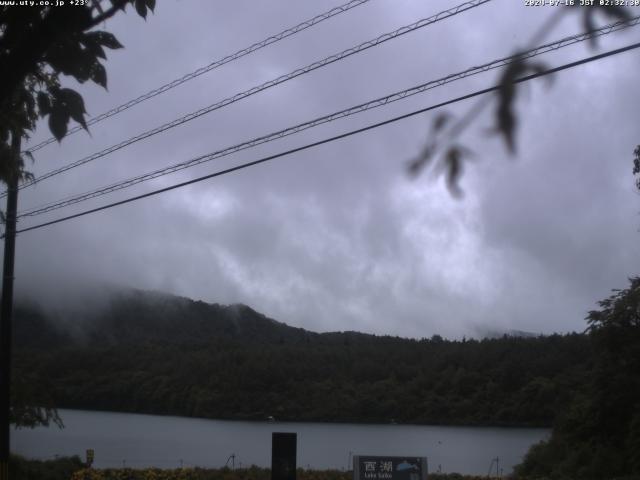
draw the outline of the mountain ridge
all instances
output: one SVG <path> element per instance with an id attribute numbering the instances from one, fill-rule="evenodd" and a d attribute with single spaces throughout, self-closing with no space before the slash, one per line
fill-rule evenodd
<path id="1" fill-rule="evenodd" d="M 48 312 L 45 308 L 34 303 L 22 301 L 15 308 L 14 340 L 19 347 L 31 347 L 55 344 L 69 346 L 78 344 L 103 346 L 138 343 L 200 344 L 215 339 L 231 339 L 251 342 L 300 341 L 319 334 L 274 320 L 244 304 L 221 305 L 217 303 L 210 303 L 156 291 L 130 289 L 110 292 L 105 307 L 94 312 L 87 308 L 84 313 Z"/>
<path id="2" fill-rule="evenodd" d="M 33 301 L 24 299 L 17 302 L 15 309 L 14 343 L 21 347 L 31 347 L 88 345 L 101 346 L 143 343 L 200 344 L 216 339 L 236 340 L 251 343 L 305 342 L 322 339 L 329 342 L 350 341 L 372 341 L 386 338 L 405 338 L 392 335 L 379 335 L 351 330 L 320 332 L 292 326 L 269 317 L 247 305 L 240 303 L 226 305 L 206 302 L 155 290 L 145 290 L 133 288 L 109 288 L 105 294 L 107 299 L 96 303 L 95 309 L 88 305 L 80 309 L 50 309 Z M 514 330 L 500 331 L 488 328 L 476 328 L 481 339 L 507 337 L 536 338 L 538 334 Z M 431 338 L 442 339 L 438 334 Z"/>

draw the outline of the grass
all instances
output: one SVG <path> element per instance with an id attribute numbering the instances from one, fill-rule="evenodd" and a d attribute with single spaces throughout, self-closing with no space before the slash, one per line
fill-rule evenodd
<path id="1" fill-rule="evenodd" d="M 226 468 L 216 469 L 194 468 L 172 469 L 159 469 L 155 468 L 139 469 L 124 468 L 112 469 L 87 469 L 79 457 L 63 457 L 53 460 L 42 461 L 36 460 L 29 460 L 22 457 L 13 455 L 10 462 L 10 479 L 15 480 L 271 480 L 271 469 L 254 467 L 243 469 L 233 469 Z M 297 480 L 352 480 L 352 472 L 333 470 L 309 470 L 297 469 Z M 486 480 L 487 477 L 473 476 L 465 476 L 458 474 L 428 474 L 428 480 Z"/>

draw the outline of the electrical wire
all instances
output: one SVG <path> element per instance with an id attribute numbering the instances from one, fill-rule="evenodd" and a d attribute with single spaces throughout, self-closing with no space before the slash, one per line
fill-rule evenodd
<path id="1" fill-rule="evenodd" d="M 150 137 L 224 107 L 243 99 L 292 79 L 346 58 L 403 35 L 487 3 L 493 0 L 471 0 L 452 8 L 441 12 L 432 16 L 402 27 L 394 31 L 382 35 L 303 67 L 225 99 L 133 137 L 69 164 L 44 174 L 20 185 L 19 189 L 24 188 L 100 158 L 137 142 Z M 6 196 L 6 190 L 0 197 Z"/>
<path id="2" fill-rule="evenodd" d="M 19 212 L 17 218 L 32 217 L 117 191 L 150 180 L 188 168 L 297 133 L 320 125 L 392 103 L 397 101 L 464 78 L 508 65 L 514 61 L 527 59 L 553 51 L 597 37 L 603 36 L 629 27 L 636 26 L 640 23 L 640 15 L 624 22 L 618 22 L 600 28 L 591 32 L 573 35 L 511 56 L 500 59 L 434 80 L 327 115 L 232 146 L 176 164 L 87 192 Z"/>
<path id="3" fill-rule="evenodd" d="M 18 230 L 15 233 L 23 233 L 77 218 L 156 195 L 240 170 L 325 144 L 361 133 L 411 117 L 432 110 L 478 96 L 497 91 L 501 88 L 500 84 L 480 90 L 399 116 L 308 144 L 246 163 L 183 182 L 149 192 L 105 205 Z M 571 68 L 635 49 L 640 48 L 640 42 L 559 66 L 554 68 L 542 70 L 532 74 L 514 80 L 514 84 L 525 82 Z"/>
<path id="4" fill-rule="evenodd" d="M 346 3 L 298 24 L 294 26 L 244 48 L 211 63 L 135 98 L 108 111 L 91 118 L 87 122 L 88 127 L 93 125 L 154 97 L 174 88 L 199 76 L 277 42 L 305 30 L 326 20 L 370 1 L 371 0 L 352 0 Z M 32 153 L 58 140 L 54 137 L 51 137 L 26 150 Z M 78 125 L 68 131 L 65 137 L 84 129 Z"/>

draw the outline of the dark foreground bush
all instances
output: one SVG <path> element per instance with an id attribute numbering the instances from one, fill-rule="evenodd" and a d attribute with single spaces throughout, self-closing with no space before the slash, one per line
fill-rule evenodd
<path id="1" fill-rule="evenodd" d="M 164 470 L 152 468 L 148 469 L 87 469 L 75 472 L 70 480 L 271 480 L 271 469 L 253 467 L 248 469 L 240 469 L 232 470 L 227 468 L 217 469 L 186 468 L 182 469 Z M 297 480 L 352 480 L 352 473 L 338 470 L 305 470 L 299 469 L 297 473 Z M 486 477 L 463 476 L 456 474 L 435 474 L 429 476 L 429 480 L 481 480 L 486 480 Z"/>
<path id="2" fill-rule="evenodd" d="M 267 468 L 252 467 L 247 469 L 238 469 L 232 470 L 228 468 L 216 469 L 194 468 L 172 469 L 159 469 L 155 468 L 141 469 L 122 468 L 118 469 L 86 469 L 80 458 L 76 456 L 44 461 L 26 459 L 22 457 L 13 455 L 10 461 L 10 479 L 15 480 L 271 480 L 271 471 Z M 335 470 L 308 470 L 298 469 L 297 480 L 352 480 L 352 472 Z M 465 476 L 458 474 L 429 474 L 429 480 L 486 480 L 486 477 L 472 476 Z"/>
<path id="3" fill-rule="evenodd" d="M 9 471 L 11 480 L 69 480 L 74 473 L 84 468 L 84 465 L 79 457 L 63 457 L 58 459 L 45 461 L 33 460 L 28 460 L 22 457 L 16 455 L 12 455 L 9 464 Z"/>

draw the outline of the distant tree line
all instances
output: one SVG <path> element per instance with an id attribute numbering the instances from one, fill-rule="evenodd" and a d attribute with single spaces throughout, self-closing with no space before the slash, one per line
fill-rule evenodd
<path id="1" fill-rule="evenodd" d="M 32 402 L 71 408 L 162 414 L 224 419 L 264 420 L 271 416 L 278 420 L 307 421 L 407 423 L 463 425 L 548 426 L 568 407 L 577 392 L 585 392 L 594 367 L 588 336 L 576 334 L 532 338 L 504 337 L 494 339 L 449 341 L 437 336 L 421 340 L 366 335 L 354 332 L 318 334 L 277 323 L 244 306 L 224 307 L 170 297 L 153 301 L 141 293 L 115 300 L 105 313 L 87 323 L 89 330 L 72 335 L 54 329 L 44 313 L 20 309 L 14 378 L 30 379 Z"/>

